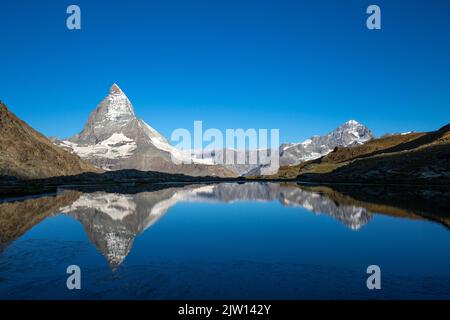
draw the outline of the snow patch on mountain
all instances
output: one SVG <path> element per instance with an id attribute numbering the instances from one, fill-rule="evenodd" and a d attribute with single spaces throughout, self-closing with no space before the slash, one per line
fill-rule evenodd
<path id="1" fill-rule="evenodd" d="M 125 158 L 131 156 L 133 151 L 137 148 L 136 142 L 134 140 L 127 137 L 121 133 L 113 133 L 109 138 L 94 145 L 83 145 L 67 140 L 60 141 L 59 145 L 63 147 L 67 148 L 71 150 L 82 158 L 87 158 L 96 157 L 101 158 L 114 159 Z"/>

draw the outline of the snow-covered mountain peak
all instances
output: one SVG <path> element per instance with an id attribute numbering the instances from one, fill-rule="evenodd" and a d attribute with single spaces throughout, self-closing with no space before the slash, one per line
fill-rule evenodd
<path id="1" fill-rule="evenodd" d="M 280 165 L 294 165 L 302 162 L 319 158 L 333 151 L 335 147 L 346 147 L 367 142 L 373 138 L 371 131 L 365 126 L 355 120 L 350 120 L 324 136 L 314 136 L 300 143 L 282 145 L 280 149 Z"/>
<path id="2" fill-rule="evenodd" d="M 228 170 L 220 166 L 214 166 L 211 162 L 192 158 L 193 166 L 185 165 L 180 165 L 173 159 L 181 160 L 188 159 L 188 155 L 181 152 L 170 144 L 162 134 L 134 114 L 132 103 L 116 83 L 110 87 L 109 93 L 91 113 L 87 122 L 80 133 L 66 140 L 54 140 L 55 144 L 77 154 L 82 158 L 103 169 L 108 170 L 135 169 L 145 171 L 149 170 L 173 173 L 182 173 L 194 175 L 213 175 L 235 176 L 234 172 Z"/>
<path id="3" fill-rule="evenodd" d="M 327 136 L 332 137 L 335 139 L 339 139 L 340 145 L 336 145 L 345 147 L 354 144 L 362 144 L 368 141 L 373 138 L 371 131 L 365 126 L 361 124 L 355 120 L 350 120 L 345 123 L 339 127 L 328 134 Z"/>
<path id="4" fill-rule="evenodd" d="M 120 87 L 115 83 L 114 82 L 110 88 L 109 93 L 110 95 L 119 94 L 124 94 L 122 90 L 121 91 Z"/>
<path id="5" fill-rule="evenodd" d="M 98 107 L 98 108 L 102 110 L 106 118 L 111 121 L 121 121 L 122 119 L 133 118 L 135 117 L 133 107 L 127 96 L 125 94 L 118 86 L 117 84 L 113 84 L 110 89 L 109 94 L 102 102 Z"/>
<path id="6" fill-rule="evenodd" d="M 357 121 L 352 119 L 348 121 L 344 124 L 347 125 L 359 125 L 361 124 Z"/>
<path id="7" fill-rule="evenodd" d="M 134 138 L 126 128 L 132 126 L 132 123 L 138 121 L 134 113 L 133 107 L 130 101 L 122 90 L 115 84 L 113 84 L 110 89 L 109 93 L 97 106 L 91 113 L 87 122 L 81 132 L 68 140 L 70 142 L 83 145 L 95 145 L 109 138 L 115 133 L 124 133 L 127 137 L 135 140 Z"/>

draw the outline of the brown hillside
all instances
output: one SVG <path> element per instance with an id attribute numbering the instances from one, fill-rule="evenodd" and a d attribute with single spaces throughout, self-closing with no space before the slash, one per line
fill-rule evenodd
<path id="1" fill-rule="evenodd" d="M 0 251 L 9 243 L 19 238 L 34 226 L 50 215 L 57 213 L 59 208 L 70 204 L 77 200 L 80 197 L 81 193 L 76 191 L 65 191 L 57 195 L 37 198 L 24 199 L 19 201 L 9 202 L 0 202 Z"/>
<path id="2" fill-rule="evenodd" d="M 0 101 L 0 176 L 12 176 L 24 179 L 33 179 L 60 176 L 73 175 L 85 172 L 99 172 L 97 168 L 85 162 L 78 157 L 56 146 L 43 135 L 36 131 L 9 111 L 4 104 Z"/>

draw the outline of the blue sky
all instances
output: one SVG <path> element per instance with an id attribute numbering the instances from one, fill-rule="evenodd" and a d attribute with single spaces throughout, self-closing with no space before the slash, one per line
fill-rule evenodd
<path id="1" fill-rule="evenodd" d="M 132 101 L 137 115 L 167 136 L 176 128 L 192 128 L 194 120 L 202 120 L 205 128 L 279 128 L 282 142 L 302 140 L 314 134 L 324 134 L 349 119 L 355 119 L 367 125 L 378 135 L 393 132 L 434 130 L 450 121 L 450 1 L 431 0 L 404 1 L 310 0 L 306 1 L 224 0 L 61 1 L 1 0 L 0 5 L 0 97 L 14 113 L 44 134 L 64 137 L 79 133 L 91 112 L 107 93 L 111 83 L 117 82 Z M 80 5 L 82 13 L 82 30 L 70 31 L 66 28 L 66 7 L 71 4 Z M 366 28 L 366 7 L 371 4 L 380 5 L 382 12 L 382 30 L 371 31 Z"/>

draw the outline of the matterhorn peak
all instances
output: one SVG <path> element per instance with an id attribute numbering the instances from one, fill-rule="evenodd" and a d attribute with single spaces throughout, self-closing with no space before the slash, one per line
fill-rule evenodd
<path id="1" fill-rule="evenodd" d="M 182 153 L 170 144 L 163 135 L 135 115 L 132 104 L 121 88 L 114 82 L 109 89 L 109 93 L 91 113 L 82 131 L 78 134 L 68 139 L 54 142 L 56 144 L 75 153 L 93 164 L 106 170 L 136 169 L 143 171 L 155 171 L 207 176 L 218 175 L 235 176 L 234 172 L 222 166 L 215 167 L 209 162 L 204 162 L 203 160 L 191 159 L 195 166 L 178 166 L 172 159 L 183 157 Z M 127 246 L 122 246 L 125 250 Z"/>
<path id="2" fill-rule="evenodd" d="M 353 125 L 359 125 L 361 124 L 357 121 L 352 119 L 348 121 L 344 124 Z"/>
<path id="3" fill-rule="evenodd" d="M 110 88 L 108 96 L 103 101 L 100 105 L 100 108 L 104 108 L 106 112 L 111 120 L 116 120 L 124 116 L 130 116 L 134 117 L 134 113 L 132 105 L 128 98 L 125 94 L 115 82 Z"/>
<path id="4" fill-rule="evenodd" d="M 111 95 L 120 94 L 124 94 L 122 90 L 120 88 L 116 83 L 112 83 L 114 84 L 110 87 L 109 94 Z"/>

